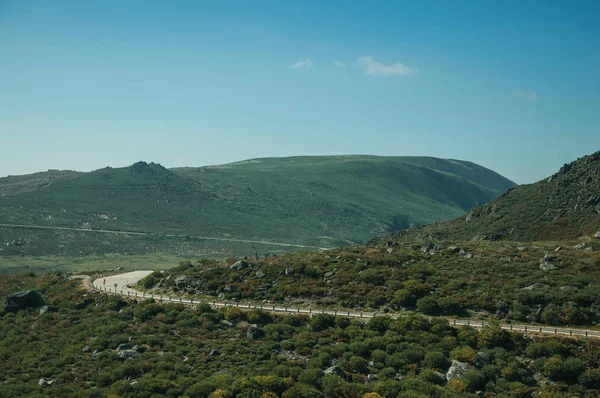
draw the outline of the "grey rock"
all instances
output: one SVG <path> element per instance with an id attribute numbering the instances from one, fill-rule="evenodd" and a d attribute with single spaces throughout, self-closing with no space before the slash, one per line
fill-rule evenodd
<path id="1" fill-rule="evenodd" d="M 334 272 L 332 271 L 327 271 L 324 275 L 325 278 L 329 278 L 329 277 L 333 276 Z"/>
<path id="2" fill-rule="evenodd" d="M 23 309 L 28 308 L 39 308 L 45 305 L 45 301 L 37 291 L 33 290 L 28 290 L 9 294 L 4 298 L 3 307 L 3 311 L 7 313 L 10 312 L 16 312 Z"/>
<path id="3" fill-rule="evenodd" d="M 140 355 L 140 353 L 132 349 L 127 349 L 129 350 L 125 350 L 121 351 L 118 353 L 119 357 L 126 359 L 134 358 L 135 357 Z"/>
<path id="4" fill-rule="evenodd" d="M 552 263 L 550 262 L 544 261 L 540 264 L 539 268 L 543 271 L 549 271 L 558 269 L 558 267 Z"/>
<path id="5" fill-rule="evenodd" d="M 246 333 L 246 336 L 251 339 L 256 339 L 260 337 L 260 330 L 257 324 L 251 324 L 248 329 Z"/>
<path id="6" fill-rule="evenodd" d="M 91 348 L 89 347 L 91 346 L 86 346 L 82 348 L 82 352 L 89 352 Z"/>
<path id="7" fill-rule="evenodd" d="M 235 326 L 234 325 L 232 322 L 225 320 L 221 320 L 221 322 L 220 323 L 225 325 L 231 328 Z"/>
<path id="8" fill-rule="evenodd" d="M 596 232 L 593 236 L 594 238 L 599 239 L 600 239 L 600 230 Z"/>
<path id="9" fill-rule="evenodd" d="M 263 278 L 267 275 L 266 274 L 264 271 L 260 270 L 258 270 L 255 275 L 256 275 L 257 278 Z"/>
<path id="10" fill-rule="evenodd" d="M 215 349 L 211 349 L 211 351 L 209 353 L 210 356 L 216 356 L 220 355 L 220 352 L 219 351 Z"/>
<path id="11" fill-rule="evenodd" d="M 38 381 L 38 385 L 43 387 L 46 386 L 50 386 L 54 384 L 55 384 L 55 380 L 47 380 L 42 378 Z"/>
<path id="12" fill-rule="evenodd" d="M 391 248 L 388 248 L 386 249 L 387 253 L 391 254 L 395 251 Z"/>
<path id="13" fill-rule="evenodd" d="M 144 346 L 136 345 L 131 348 L 135 351 L 136 351 L 141 354 L 143 354 L 148 349 Z"/>
<path id="14" fill-rule="evenodd" d="M 51 306 L 45 305 L 41 307 L 39 311 L 39 315 L 42 315 L 48 312 L 57 312 L 59 311 L 59 307 L 55 306 Z"/>
<path id="15" fill-rule="evenodd" d="M 246 262 L 242 260 L 239 260 L 232 264 L 229 268 L 235 270 L 242 270 L 248 268 L 249 264 Z"/>
<path id="16" fill-rule="evenodd" d="M 553 262 L 557 260 L 557 256 L 546 254 L 540 261 L 540 263 L 547 262 Z"/>
<path id="17" fill-rule="evenodd" d="M 129 350 L 133 348 L 133 344 L 129 343 L 121 343 L 123 344 L 119 344 L 116 350 L 118 351 Z"/>
<path id="18" fill-rule="evenodd" d="M 286 268 L 285 271 L 285 275 L 288 276 L 293 274 L 294 273 L 294 269 L 292 268 Z"/>
<path id="19" fill-rule="evenodd" d="M 434 246 L 433 250 L 438 251 L 443 251 L 445 248 L 445 246 L 441 244 L 438 244 L 434 245 Z"/>
<path id="20" fill-rule="evenodd" d="M 446 375 L 442 373 L 437 371 L 433 371 L 436 375 L 440 377 L 440 379 L 442 382 L 446 382 L 447 381 L 446 376 Z"/>
<path id="21" fill-rule="evenodd" d="M 549 285 L 541 283 L 535 283 L 533 284 L 523 288 L 523 290 L 529 290 L 540 289 L 549 287 Z"/>
<path id="22" fill-rule="evenodd" d="M 455 379 L 459 379 L 463 378 L 465 374 L 469 371 L 474 369 L 474 367 L 468 363 L 464 363 L 454 360 L 447 373 L 446 374 L 446 379 L 449 381 Z"/>
<path id="23" fill-rule="evenodd" d="M 424 252 L 429 252 L 429 251 L 434 249 L 435 245 L 434 244 L 430 242 L 426 242 L 421 248 L 421 251 Z"/>
<path id="24" fill-rule="evenodd" d="M 583 242 L 581 243 L 580 243 L 574 246 L 574 249 L 577 250 L 581 250 L 585 248 L 586 246 L 587 245 Z"/>
<path id="25" fill-rule="evenodd" d="M 447 251 L 451 253 L 456 253 L 460 251 L 460 250 L 461 249 L 456 246 L 451 246 L 447 248 Z"/>
<path id="26" fill-rule="evenodd" d="M 486 352 L 480 351 L 476 353 L 476 355 L 474 364 L 477 368 L 481 369 L 484 366 L 490 364 L 490 356 Z"/>
<path id="27" fill-rule="evenodd" d="M 562 291 L 569 291 L 574 292 L 578 290 L 578 288 L 574 286 L 566 285 L 565 286 L 561 286 L 560 289 Z"/>
<path id="28" fill-rule="evenodd" d="M 528 248 L 524 246 L 518 246 L 517 249 L 517 251 L 521 252 L 529 250 L 528 249 Z"/>
<path id="29" fill-rule="evenodd" d="M 175 285 L 180 288 L 187 286 L 189 282 L 189 278 L 185 275 L 180 275 L 176 277 L 174 281 Z"/>
<path id="30" fill-rule="evenodd" d="M 334 365 L 324 370 L 323 373 L 325 375 L 337 375 L 343 377 L 345 376 L 343 370 L 338 365 Z"/>
<path id="31" fill-rule="evenodd" d="M 367 379 L 369 382 L 374 381 L 378 381 L 379 379 L 377 374 L 368 374 L 367 377 Z"/>

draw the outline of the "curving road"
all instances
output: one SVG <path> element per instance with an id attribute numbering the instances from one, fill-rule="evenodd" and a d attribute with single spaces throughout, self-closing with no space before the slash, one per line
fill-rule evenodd
<path id="1" fill-rule="evenodd" d="M 224 302 L 213 300 L 196 300 L 182 297 L 148 294 L 136 290 L 130 287 L 154 271 L 135 271 L 97 278 L 91 282 L 91 287 L 108 294 L 118 294 L 124 296 L 154 299 L 163 302 L 177 302 L 189 305 L 196 305 L 204 302 L 216 307 L 222 307 L 233 306 L 248 309 L 260 309 L 268 311 L 287 313 L 316 314 L 328 314 L 367 319 L 371 318 L 377 315 L 386 315 L 395 318 L 403 315 L 393 314 L 384 314 L 350 311 L 346 309 L 334 310 L 329 310 L 314 308 L 286 307 L 288 306 L 259 303 Z M 523 333 L 535 333 L 542 334 L 600 338 L 600 331 L 596 330 L 561 328 L 544 325 L 500 324 L 502 329 Z M 489 325 L 488 322 L 463 319 L 452 319 L 444 318 L 453 326 L 469 326 L 479 328 Z"/>

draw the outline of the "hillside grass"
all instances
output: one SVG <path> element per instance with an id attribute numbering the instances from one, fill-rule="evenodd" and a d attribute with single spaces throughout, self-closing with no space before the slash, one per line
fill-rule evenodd
<path id="1" fill-rule="evenodd" d="M 8 196 L 0 200 L 0 223 L 148 232 L 155 234 L 197 237 L 202 236 L 279 242 L 320 247 L 332 247 L 359 243 L 393 230 L 454 217 L 501 194 L 514 184 L 496 173 L 468 162 L 430 158 L 403 157 L 333 156 L 260 159 L 226 165 L 168 170 L 159 165 L 141 162 L 129 167 L 116 169 L 108 168 L 57 181 L 40 189 Z M 123 237 L 123 244 L 96 236 L 104 244 L 89 240 L 89 247 L 82 246 L 76 238 L 71 244 L 67 233 L 60 236 L 73 251 L 102 253 L 110 246 L 112 252 L 123 253 L 131 242 Z M 29 255 L 58 254 L 62 249 L 49 243 L 37 242 L 37 232 L 28 232 L 26 245 L 11 248 L 10 254 Z M 169 241 L 155 239 L 153 243 L 160 252 L 179 254 Z M 23 232 L 0 229 L 0 243 L 11 242 Z M 220 243 L 220 247 L 240 254 L 235 243 Z"/>

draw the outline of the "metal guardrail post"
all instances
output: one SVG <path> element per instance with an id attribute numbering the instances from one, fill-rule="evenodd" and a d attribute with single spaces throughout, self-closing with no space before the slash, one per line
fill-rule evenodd
<path id="1" fill-rule="evenodd" d="M 467 326 L 470 326 L 470 320 L 467 321 Z"/>
<path id="2" fill-rule="evenodd" d="M 588 337 L 588 331 L 585 332 L 585 337 Z"/>
<path id="3" fill-rule="evenodd" d="M 540 327 L 540 333 L 542 333 L 542 327 Z"/>
<path id="4" fill-rule="evenodd" d="M 574 335 L 573 334 L 573 330 L 570 330 L 570 336 Z"/>
<path id="5" fill-rule="evenodd" d="M 557 332 L 557 328 L 554 329 L 554 333 L 556 336 Z"/>
<path id="6" fill-rule="evenodd" d="M 528 326 L 526 324 L 525 326 L 525 332 L 529 331 L 528 330 Z"/>
<path id="7" fill-rule="evenodd" d="M 513 330 L 513 326 L 514 325 L 510 324 L 510 330 Z"/>

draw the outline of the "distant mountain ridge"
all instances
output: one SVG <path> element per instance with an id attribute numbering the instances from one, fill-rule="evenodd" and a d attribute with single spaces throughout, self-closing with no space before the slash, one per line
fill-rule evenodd
<path id="1" fill-rule="evenodd" d="M 534 241 L 571 239 L 596 235 L 600 230 L 600 150 L 564 165 L 556 174 L 533 184 L 522 185 L 510 190 L 501 196 L 482 206 L 476 206 L 466 215 L 451 220 L 434 223 L 417 229 L 405 231 L 403 239 L 497 240 Z"/>
<path id="2" fill-rule="evenodd" d="M 158 164 L 141 162 L 122 168 L 106 168 L 55 179 L 51 184 L 41 185 L 26 192 L 8 193 L 0 203 L 0 224 L 19 224 L 133 231 L 195 236 L 210 236 L 240 239 L 268 240 L 322 247 L 329 247 L 358 243 L 393 230 L 450 218 L 462 214 L 475 205 L 485 203 L 515 186 L 513 182 L 490 170 L 470 162 L 423 157 L 388 157 L 354 155 L 255 159 L 216 166 L 167 169 Z M 11 232 L 1 228 L 0 239 L 10 239 Z"/>

